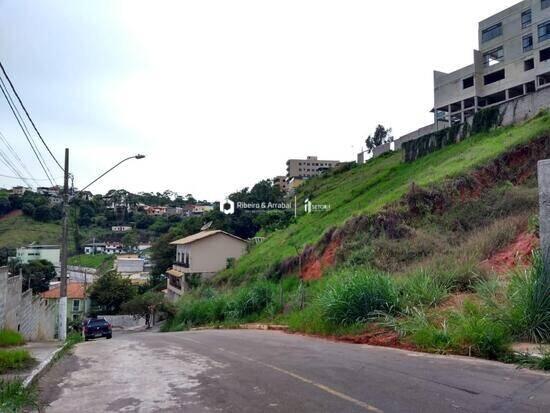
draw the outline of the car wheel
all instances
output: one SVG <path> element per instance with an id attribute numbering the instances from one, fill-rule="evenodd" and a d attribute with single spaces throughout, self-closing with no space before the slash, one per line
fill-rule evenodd
<path id="1" fill-rule="evenodd" d="M 112 337 L 111 333 L 110 335 L 107 335 L 106 337 L 107 339 L 111 339 Z"/>
<path id="2" fill-rule="evenodd" d="M 84 338 L 85 341 L 89 341 L 89 338 L 87 337 Z"/>

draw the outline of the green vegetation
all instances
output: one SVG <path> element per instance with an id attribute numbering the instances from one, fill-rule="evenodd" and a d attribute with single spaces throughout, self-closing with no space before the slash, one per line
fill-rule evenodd
<path id="1" fill-rule="evenodd" d="M 114 255 L 104 254 L 98 254 L 92 255 L 83 254 L 70 257 L 68 261 L 68 265 L 76 266 L 80 266 L 84 267 L 97 269 L 106 265 L 112 264 L 114 260 Z"/>
<path id="2" fill-rule="evenodd" d="M 34 360 L 28 351 L 23 349 L 0 349 L 0 375 L 8 371 L 22 369 L 28 367 L 32 364 Z"/>
<path id="3" fill-rule="evenodd" d="M 20 380 L 16 381 L 0 381 L 0 412 L 11 413 L 16 413 L 24 410 L 24 408 L 35 408 L 38 406 L 37 399 L 37 394 L 34 388 L 25 388 Z"/>
<path id="4" fill-rule="evenodd" d="M 0 219 L 0 247 L 12 247 L 14 248 L 34 242 L 41 244 L 58 244 L 61 233 L 61 226 L 56 223 L 49 223 L 39 222 L 27 216 L 19 216 Z"/>
<path id="5" fill-rule="evenodd" d="M 410 188 L 411 183 L 425 187 L 442 182 L 446 179 L 460 176 L 496 158 L 503 153 L 518 145 L 544 135 L 550 128 L 550 115 L 545 114 L 519 126 L 502 128 L 486 133 L 477 135 L 428 155 L 412 163 L 402 163 L 402 154 L 398 152 L 375 159 L 365 164 L 340 173 L 333 173 L 326 176 L 311 179 L 300 188 L 299 205 L 306 195 L 316 204 L 327 204 L 331 207 L 329 211 L 300 216 L 297 222 L 270 235 L 265 242 L 253 248 L 251 252 L 239 260 L 234 268 L 226 272 L 221 278 L 237 283 L 244 279 L 267 272 L 273 264 L 294 255 L 306 245 L 316 243 L 329 228 L 341 225 L 350 218 L 362 214 L 373 214 L 406 195 Z"/>
<path id="6" fill-rule="evenodd" d="M 11 330 L 7 330 L 3 329 L 4 330 L 0 330 L 0 347 L 6 347 L 23 345 L 25 342 L 24 337 L 19 333 Z"/>

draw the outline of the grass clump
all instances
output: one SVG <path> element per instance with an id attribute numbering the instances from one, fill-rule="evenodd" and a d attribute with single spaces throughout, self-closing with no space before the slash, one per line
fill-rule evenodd
<path id="1" fill-rule="evenodd" d="M 335 273 L 323 292 L 318 296 L 318 303 L 323 317 L 330 323 L 337 325 L 352 325 L 358 323 L 363 323 L 381 313 L 390 313 L 394 312 L 398 303 L 398 291 L 390 278 L 382 274 L 366 269 L 353 268 L 339 273 Z"/>
<path id="2" fill-rule="evenodd" d="M 15 370 L 23 369 L 30 366 L 34 360 L 28 351 L 23 349 L 11 349 L 7 350 L 0 350 L 0 375 L 8 371 Z"/>
<path id="3" fill-rule="evenodd" d="M 37 396 L 34 388 L 25 388 L 21 381 L 0 381 L 0 412 L 4 412 L 8 413 L 21 411 L 27 407 L 37 407 Z"/>
<path id="4" fill-rule="evenodd" d="M 533 263 L 531 268 L 521 273 L 516 273 L 511 279 L 508 293 L 510 309 L 508 319 L 513 334 L 519 338 L 526 339 L 535 342 L 550 342 L 550 272 L 545 268 L 544 261 L 540 252 L 533 254 Z"/>
<path id="5" fill-rule="evenodd" d="M 4 330 L 0 330 L 0 347 L 4 347 L 17 346 L 25 344 L 25 339 L 20 333 L 10 330 L 2 329 Z"/>

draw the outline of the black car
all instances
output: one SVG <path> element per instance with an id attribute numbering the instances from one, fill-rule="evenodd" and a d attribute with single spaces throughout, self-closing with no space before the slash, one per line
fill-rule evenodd
<path id="1" fill-rule="evenodd" d="M 108 339 L 112 339 L 112 325 L 102 318 L 97 318 L 95 319 L 89 319 L 84 322 L 83 329 L 84 337 L 86 341 L 92 338 L 105 337 Z"/>

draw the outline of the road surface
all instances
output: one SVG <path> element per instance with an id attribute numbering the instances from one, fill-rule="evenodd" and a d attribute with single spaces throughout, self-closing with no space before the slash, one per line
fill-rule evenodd
<path id="1" fill-rule="evenodd" d="M 243 330 L 207 330 L 193 332 L 116 334 L 112 340 L 103 339 L 79 344 L 72 355 L 66 357 L 54 366 L 40 381 L 41 400 L 47 404 L 45 412 L 92 413 L 105 412 L 346 412 L 550 412 L 550 375 L 517 368 L 513 366 L 473 359 L 430 355 L 398 350 L 334 342 L 278 332 Z"/>

